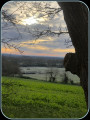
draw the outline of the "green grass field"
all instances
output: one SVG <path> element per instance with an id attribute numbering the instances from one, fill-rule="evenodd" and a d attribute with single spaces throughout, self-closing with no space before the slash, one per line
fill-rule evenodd
<path id="1" fill-rule="evenodd" d="M 2 110 L 5 115 L 6 116 L 10 118 L 79 118 L 83 117 L 86 113 L 87 111 L 86 106 L 83 89 L 79 86 L 66 85 L 54 83 L 45 82 L 43 81 L 39 81 L 35 80 L 18 78 L 8 77 L 2 77 Z"/>

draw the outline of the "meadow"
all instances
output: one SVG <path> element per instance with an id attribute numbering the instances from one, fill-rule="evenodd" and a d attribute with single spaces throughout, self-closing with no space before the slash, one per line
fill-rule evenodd
<path id="1" fill-rule="evenodd" d="M 81 86 L 70 85 L 66 85 L 57 83 L 46 82 L 44 81 L 28 79 L 11 77 L 2 77 L 2 110 L 5 116 L 6 116 L 10 118 L 80 118 L 84 116 L 87 112 L 83 89 L 82 90 Z"/>

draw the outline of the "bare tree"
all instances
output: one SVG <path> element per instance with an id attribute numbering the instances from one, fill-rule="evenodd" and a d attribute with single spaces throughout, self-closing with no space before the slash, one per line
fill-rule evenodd
<path id="1" fill-rule="evenodd" d="M 61 2 L 57 3 L 60 5 L 63 10 L 64 16 L 64 18 L 66 22 L 70 36 L 73 44 L 75 48 L 75 53 L 77 57 L 78 63 L 78 68 L 76 69 L 79 69 L 80 73 L 80 79 L 81 85 L 84 91 L 85 95 L 86 102 L 87 104 L 87 108 L 88 106 L 88 9 L 84 3 L 80 2 L 63 2 L 59 3 Z"/>
<path id="2" fill-rule="evenodd" d="M 59 72 L 57 68 L 51 67 L 49 67 L 46 71 L 46 82 L 48 78 L 50 82 L 55 82 L 57 76 Z"/>
<path id="3" fill-rule="evenodd" d="M 14 76 L 12 77 L 17 76 L 21 76 L 22 75 L 18 64 L 16 60 L 14 60 L 9 57 L 10 58 L 3 56 L 2 57 L 2 75 L 5 76 Z"/>
<path id="4" fill-rule="evenodd" d="M 15 14 L 16 14 L 18 10 L 20 14 L 21 15 L 27 13 L 26 17 L 27 16 L 34 16 L 39 19 L 42 18 L 47 22 L 47 20 L 52 20 L 56 17 L 55 16 L 59 14 L 62 10 L 59 6 L 57 7 L 56 8 L 51 6 L 51 3 L 47 2 L 41 2 L 37 1 L 39 2 L 13 2 L 11 3 L 15 5 L 13 6 L 17 6 L 17 9 L 15 10 L 11 13 L 9 13 L 7 9 L 2 8 L 2 37 L 1 41 L 5 48 L 10 47 L 8 48 L 13 48 L 17 50 L 21 53 L 22 53 L 24 52 L 20 49 L 22 45 L 20 42 L 22 41 L 22 32 L 20 28 L 19 30 L 19 26 L 18 28 L 20 22 L 22 22 L 22 20 L 21 19 L 16 17 Z M 36 41 L 38 38 L 48 36 L 52 36 L 52 37 L 56 35 L 59 36 L 62 34 L 68 34 L 68 32 L 67 27 L 64 31 L 62 30 L 60 25 L 59 24 L 58 29 L 57 31 L 53 30 L 53 28 L 48 24 L 45 28 L 40 30 L 40 28 L 39 27 L 35 27 L 32 29 L 28 26 L 26 24 L 26 28 L 25 26 L 24 31 L 28 33 L 33 36 L 34 41 Z M 16 30 L 18 35 L 16 36 L 18 37 L 8 37 L 6 36 L 6 32 L 11 29 L 12 25 L 14 30 L 15 29 Z M 65 40 L 66 46 L 69 46 L 66 44 L 68 44 L 70 40 L 66 39 L 68 40 Z M 31 45 L 35 43 L 36 42 L 32 42 L 32 44 Z M 17 41 L 19 42 L 16 42 Z"/>

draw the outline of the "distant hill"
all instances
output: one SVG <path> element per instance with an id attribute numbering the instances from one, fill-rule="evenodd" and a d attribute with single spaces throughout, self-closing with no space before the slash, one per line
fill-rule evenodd
<path id="1" fill-rule="evenodd" d="M 4 58 L 7 59 L 7 60 L 17 62 L 19 66 L 27 67 L 30 66 L 34 66 L 47 67 L 51 66 L 56 67 L 63 67 L 63 60 L 64 58 L 63 57 L 59 57 L 45 56 L 28 56 L 22 55 L 8 54 L 2 54 L 2 57 L 6 57 Z"/>
<path id="2" fill-rule="evenodd" d="M 6 56 L 17 57 L 35 57 L 48 58 L 57 58 L 64 59 L 64 57 L 60 57 L 52 56 L 35 56 L 23 55 L 11 54 L 6 54 L 8 53 L 4 54 L 6 53 L 2 53 L 2 56 Z"/>

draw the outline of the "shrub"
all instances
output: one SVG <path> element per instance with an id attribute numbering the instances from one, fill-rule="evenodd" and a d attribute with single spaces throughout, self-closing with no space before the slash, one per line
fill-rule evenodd
<path id="1" fill-rule="evenodd" d="M 62 83 L 67 84 L 68 82 L 69 81 L 67 76 L 65 72 L 64 78 L 62 82 Z"/>
<path id="2" fill-rule="evenodd" d="M 21 76 L 21 73 L 17 62 L 9 59 L 8 58 L 7 60 L 5 56 L 2 56 L 2 75 L 5 76 L 13 76 L 17 75 Z"/>

